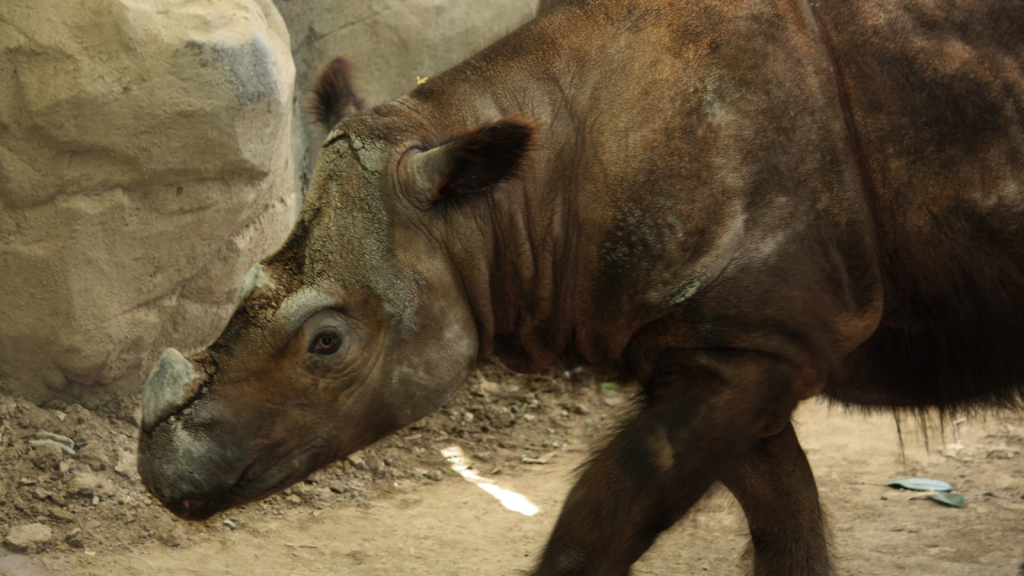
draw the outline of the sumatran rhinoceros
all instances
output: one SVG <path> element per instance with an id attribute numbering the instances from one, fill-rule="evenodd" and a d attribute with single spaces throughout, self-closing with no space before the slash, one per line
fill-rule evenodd
<path id="1" fill-rule="evenodd" d="M 620 575 L 717 480 L 734 493 L 748 518 L 756 574 L 821 575 L 830 571 L 815 481 L 789 420 L 796 403 L 819 394 L 843 403 L 910 410 L 1021 403 L 1024 361 L 1024 2 L 963 0 L 781 0 L 713 1 L 591 0 L 566 2 L 402 98 L 341 119 L 323 144 L 302 214 L 286 244 L 250 272 L 230 324 L 209 348 L 189 357 L 167 350 L 146 383 L 139 467 L 148 490 L 180 517 L 196 519 L 267 495 L 439 408 L 455 392 L 481 355 L 495 354 L 514 371 L 535 372 L 567 357 L 639 381 L 643 405 L 588 465 L 569 495 L 535 575 Z"/>

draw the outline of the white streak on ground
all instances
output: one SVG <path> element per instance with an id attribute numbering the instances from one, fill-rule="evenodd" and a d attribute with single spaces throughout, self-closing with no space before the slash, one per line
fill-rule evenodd
<path id="1" fill-rule="evenodd" d="M 447 448 L 442 449 L 441 453 L 450 464 L 452 469 L 468 481 L 475 484 L 482 489 L 496 498 L 505 508 L 531 517 L 541 510 L 521 494 L 499 487 L 490 480 L 469 469 L 468 462 L 461 447 L 453 445 Z"/>

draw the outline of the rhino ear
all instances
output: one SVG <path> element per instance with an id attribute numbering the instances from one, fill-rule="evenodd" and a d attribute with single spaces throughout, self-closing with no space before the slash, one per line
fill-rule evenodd
<path id="1" fill-rule="evenodd" d="M 307 89 L 310 94 L 307 103 L 306 110 L 314 116 L 316 121 L 331 129 L 339 120 L 363 109 L 363 103 L 353 90 L 352 77 L 352 66 L 343 56 L 338 55 L 318 73 L 312 88 Z"/>
<path id="2" fill-rule="evenodd" d="M 464 194 L 482 191 L 504 180 L 512 178 L 523 167 L 535 130 L 534 125 L 522 117 L 510 117 L 478 128 L 429 150 L 409 152 L 402 160 L 398 171 L 402 190 L 410 202 L 422 209 L 429 209 L 434 203 L 450 194 Z"/>

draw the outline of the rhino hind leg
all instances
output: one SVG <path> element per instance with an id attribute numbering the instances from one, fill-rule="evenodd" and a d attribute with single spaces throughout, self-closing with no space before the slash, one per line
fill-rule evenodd
<path id="1" fill-rule="evenodd" d="M 722 477 L 722 482 L 734 495 L 741 505 L 747 518 L 754 551 L 754 576 L 795 575 L 822 575 L 831 573 L 825 527 L 813 473 L 791 423 L 779 434 L 762 439 L 738 464 L 733 470 Z"/>
<path id="2" fill-rule="evenodd" d="M 742 497 L 756 528 L 753 536 L 760 539 L 759 574 L 823 576 L 829 573 L 816 495 L 807 461 L 794 453 L 800 449 L 788 420 L 797 400 L 792 388 L 796 376 L 789 365 L 764 354 L 732 350 L 712 351 L 673 350 L 663 354 L 653 375 L 645 382 L 645 404 L 585 469 L 570 493 L 534 575 L 626 576 L 632 564 L 652 545 L 657 536 L 681 518 L 715 481 L 728 476 L 735 491 Z M 765 518 L 773 506 L 792 507 L 794 498 L 808 520 L 785 534 L 811 544 L 807 549 L 778 542 L 778 522 L 793 516 L 788 512 L 780 518 Z M 755 487 L 746 486 L 760 477 L 773 481 L 773 487 L 786 490 L 785 498 L 762 505 Z M 801 561 L 787 556 L 813 550 L 817 557 L 800 572 L 775 572 L 771 566 L 799 566 Z M 797 471 L 785 468 L 796 464 Z"/>

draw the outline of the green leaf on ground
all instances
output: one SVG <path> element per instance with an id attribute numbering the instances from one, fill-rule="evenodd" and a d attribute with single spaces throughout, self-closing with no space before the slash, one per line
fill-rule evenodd
<path id="1" fill-rule="evenodd" d="M 949 492 L 953 487 L 945 481 L 927 478 L 910 477 L 897 479 L 886 483 L 887 486 L 919 491 Z"/>
<path id="2" fill-rule="evenodd" d="M 953 493 L 934 493 L 929 495 L 929 498 L 945 505 L 958 508 L 962 508 L 965 504 L 965 498 L 961 495 Z"/>
<path id="3" fill-rule="evenodd" d="M 614 382 L 601 382 L 601 389 L 607 391 L 618 391 L 619 389 L 618 385 Z"/>

